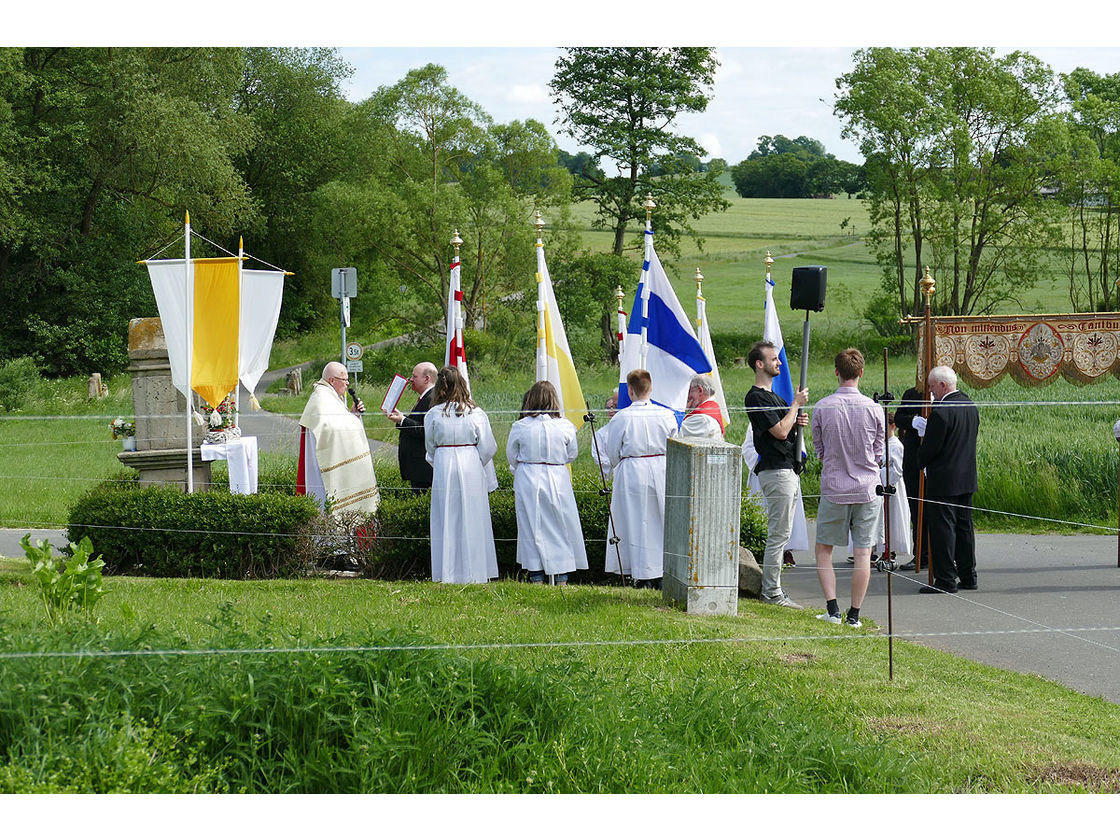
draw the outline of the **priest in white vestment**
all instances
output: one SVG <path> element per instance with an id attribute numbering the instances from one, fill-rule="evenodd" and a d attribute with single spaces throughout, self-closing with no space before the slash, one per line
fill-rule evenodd
<path id="1" fill-rule="evenodd" d="M 340 362 L 330 362 L 324 368 L 321 379 L 313 384 L 311 396 L 300 419 L 301 441 L 296 491 L 317 497 L 322 508 L 329 498 L 333 515 L 354 512 L 375 513 L 379 503 L 379 493 L 368 440 L 360 414 L 365 409 L 360 400 L 356 401 L 353 413 L 346 408 L 346 393 L 350 378 L 346 369 Z"/>
<path id="2" fill-rule="evenodd" d="M 507 443 L 506 455 L 514 475 L 514 491 L 517 528 L 517 561 L 529 574 L 530 581 L 543 583 L 547 574 L 558 584 L 565 584 L 569 573 L 588 568 L 584 540 L 568 465 L 577 458 L 578 450 L 575 425 L 560 416 L 560 400 L 555 388 L 549 381 L 539 381 L 532 386 L 523 399 L 521 418 L 512 424 Z"/>
<path id="3" fill-rule="evenodd" d="M 438 373 L 431 406 L 424 418 L 426 458 L 433 466 L 430 517 L 432 580 L 453 583 L 484 583 L 498 576 L 495 548 L 488 496 L 498 486 L 493 471 L 485 469 L 497 452 L 497 446 L 486 414 L 472 402 L 466 382 L 456 368 L 444 367 Z"/>
<path id="4" fill-rule="evenodd" d="M 621 555 L 622 573 L 632 576 L 637 586 L 659 587 L 663 572 L 663 544 L 665 493 L 666 450 L 668 438 L 677 431 L 676 415 L 670 410 L 649 402 L 652 385 L 649 371 L 634 369 L 626 378 L 632 404 L 616 413 L 608 425 L 606 455 L 614 466 L 615 475 L 611 503 L 613 524 L 619 536 L 618 550 Z M 619 559 L 614 546 L 607 544 L 604 570 L 609 573 L 619 573 Z"/>

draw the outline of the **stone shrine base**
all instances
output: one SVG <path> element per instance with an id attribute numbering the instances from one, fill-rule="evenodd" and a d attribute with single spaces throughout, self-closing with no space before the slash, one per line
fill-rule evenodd
<path id="1" fill-rule="evenodd" d="M 123 451 L 116 455 L 122 464 L 138 471 L 140 484 L 165 484 L 177 486 L 183 490 L 187 490 L 186 471 L 186 454 L 184 449 L 159 449 L 157 450 Z M 212 485 L 211 472 L 211 462 L 201 460 L 201 451 L 197 447 L 192 450 L 191 460 L 193 475 L 194 491 L 208 491 Z"/>

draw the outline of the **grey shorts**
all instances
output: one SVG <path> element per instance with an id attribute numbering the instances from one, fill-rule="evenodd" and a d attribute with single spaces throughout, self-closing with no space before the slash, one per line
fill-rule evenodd
<path id="1" fill-rule="evenodd" d="M 834 503 L 822 496 L 819 503 L 817 519 L 816 542 L 823 545 L 840 546 L 847 546 L 851 535 L 853 548 L 871 548 L 878 542 L 877 533 L 878 518 L 882 503 L 879 497 L 865 503 L 851 504 Z"/>

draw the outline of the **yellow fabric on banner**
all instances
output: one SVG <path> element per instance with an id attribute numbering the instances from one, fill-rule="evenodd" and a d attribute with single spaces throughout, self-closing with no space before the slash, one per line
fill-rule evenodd
<path id="1" fill-rule="evenodd" d="M 563 401 L 565 417 L 579 429 L 583 425 L 586 408 L 582 391 L 567 344 L 559 314 L 552 305 L 546 310 L 544 322 L 546 355 L 554 361 L 559 380 L 559 391 Z M 557 339 L 556 330 L 559 330 L 563 345 Z"/>
<path id="2" fill-rule="evenodd" d="M 194 304 L 191 388 L 215 408 L 236 387 L 238 379 L 239 318 L 238 258 L 194 260 Z"/>

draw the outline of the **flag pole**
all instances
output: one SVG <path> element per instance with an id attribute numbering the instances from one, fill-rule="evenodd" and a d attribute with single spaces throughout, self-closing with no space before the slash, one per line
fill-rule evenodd
<path id="1" fill-rule="evenodd" d="M 618 354 L 621 358 L 624 339 L 626 331 L 626 314 L 622 307 L 624 295 L 620 285 L 617 285 L 615 295 L 617 307 L 617 332 Z"/>
<path id="2" fill-rule="evenodd" d="M 652 226 L 651 221 L 652 211 L 656 206 L 652 198 L 652 192 L 647 192 L 645 205 L 646 213 L 646 223 L 644 236 L 645 242 L 645 269 L 646 281 L 643 285 L 642 294 L 642 312 L 641 335 L 640 366 L 645 370 L 647 363 L 648 295 L 649 297 L 648 271 L 652 247 Z"/>
<path id="3" fill-rule="evenodd" d="M 537 327 L 536 382 L 547 380 L 547 368 L 546 327 L 545 323 L 546 311 L 546 303 L 544 299 L 543 277 L 541 272 L 539 259 L 543 248 L 542 234 L 544 223 L 539 209 L 536 213 L 535 227 L 537 233 L 536 246 L 538 257 L 536 276 L 538 294 L 537 298 Z"/>
<path id="4" fill-rule="evenodd" d="M 922 418 L 928 420 L 931 409 L 928 390 L 928 378 L 934 356 L 933 349 L 934 341 L 931 330 L 931 297 L 935 289 L 935 282 L 927 265 L 921 283 L 924 300 L 924 317 L 923 380 L 921 390 L 923 394 Z M 918 498 L 918 519 L 915 552 L 915 571 L 920 573 L 924 536 L 924 516 L 926 475 L 923 469 L 919 475 Z M 932 549 L 930 548 L 930 562 L 927 572 L 928 582 L 931 587 L 934 583 L 932 567 Z"/>
<path id="5" fill-rule="evenodd" d="M 188 210 L 185 214 L 185 284 L 186 352 L 186 450 L 187 490 L 188 494 L 193 494 L 193 467 L 192 460 L 193 440 L 192 417 L 193 341 L 193 275 L 190 251 L 191 227 Z"/>
<path id="6" fill-rule="evenodd" d="M 238 297 L 239 325 L 237 365 L 237 381 L 234 386 L 235 406 L 235 424 L 239 429 L 240 409 L 240 392 L 241 388 L 240 381 L 242 358 L 241 360 L 240 320 L 243 315 L 241 311 L 241 303 L 243 283 L 243 263 L 244 259 L 243 236 L 239 236 L 238 266 Z"/>
<path id="7" fill-rule="evenodd" d="M 456 290 L 455 301 L 455 319 L 454 326 L 455 330 L 456 360 L 456 368 L 460 357 L 465 362 L 465 349 L 463 345 L 463 334 L 464 318 L 463 313 L 461 279 Z M 463 243 L 457 227 L 450 242 L 454 249 L 453 264 L 460 264 L 460 247 Z"/>
<path id="8" fill-rule="evenodd" d="M 702 296 L 701 285 L 704 278 L 699 267 L 697 267 L 694 279 L 696 284 L 696 304 L 697 312 L 696 323 L 698 332 L 703 325 L 706 315 L 705 298 Z"/>

